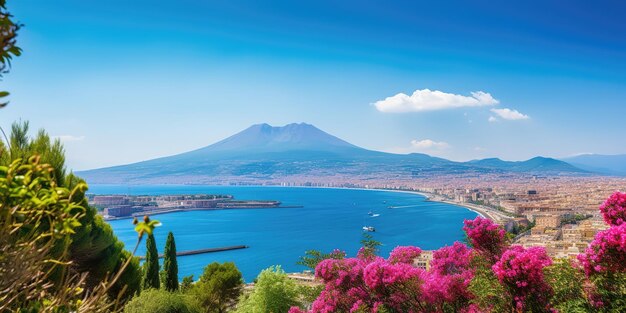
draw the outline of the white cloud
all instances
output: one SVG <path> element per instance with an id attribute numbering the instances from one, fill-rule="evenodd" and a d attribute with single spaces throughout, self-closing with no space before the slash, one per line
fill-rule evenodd
<path id="1" fill-rule="evenodd" d="M 54 136 L 62 142 L 70 142 L 81 141 L 85 139 L 87 137 L 83 136 L 65 135 Z"/>
<path id="2" fill-rule="evenodd" d="M 491 115 L 488 119 L 489 122 L 495 122 L 499 120 L 495 117 L 493 115 L 492 117 Z"/>
<path id="3" fill-rule="evenodd" d="M 438 149 L 436 150 L 446 149 L 450 147 L 448 143 L 441 141 L 440 142 L 434 141 L 430 139 L 426 139 L 422 140 L 412 140 L 411 143 L 411 147 L 416 149 L 419 150 L 427 150 Z"/>
<path id="4" fill-rule="evenodd" d="M 496 105 L 500 102 L 491 96 L 491 94 L 481 91 L 471 92 L 471 96 L 466 96 L 443 92 L 436 90 L 432 91 L 428 89 L 414 91 L 411 96 L 401 93 L 373 103 L 380 112 L 393 113 L 420 112 L 466 107 L 475 107 Z"/>
<path id="5" fill-rule="evenodd" d="M 506 108 L 502 108 L 504 109 L 491 109 L 491 113 L 492 112 L 496 114 L 500 117 L 507 120 L 523 120 L 531 118 L 527 115 L 520 113 L 519 111 Z M 491 122 L 491 117 L 490 120 Z"/>

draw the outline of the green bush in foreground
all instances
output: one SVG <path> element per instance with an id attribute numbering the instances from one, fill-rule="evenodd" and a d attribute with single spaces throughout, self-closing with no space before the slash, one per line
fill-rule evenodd
<path id="1" fill-rule="evenodd" d="M 257 281 L 251 294 L 242 298 L 238 305 L 236 313 L 253 313 L 276 312 L 274 313 L 288 312 L 290 307 L 299 305 L 300 292 L 297 283 L 289 278 L 286 273 L 282 270 L 280 266 L 274 266 L 262 271 L 257 277 Z"/>
<path id="2" fill-rule="evenodd" d="M 243 285 L 243 280 L 241 272 L 237 268 L 233 262 L 227 262 L 222 264 L 214 262 L 205 267 L 204 271 L 200 278 L 189 291 L 190 296 L 193 298 L 198 307 L 203 308 L 202 312 L 213 313 L 221 313 L 229 311 L 234 306 L 242 291 Z"/>
<path id="3" fill-rule="evenodd" d="M 125 313 L 194 313 L 199 312 L 189 300 L 188 296 L 177 292 L 169 292 L 165 290 L 149 289 L 144 291 L 139 295 L 128 302 L 124 310 Z"/>

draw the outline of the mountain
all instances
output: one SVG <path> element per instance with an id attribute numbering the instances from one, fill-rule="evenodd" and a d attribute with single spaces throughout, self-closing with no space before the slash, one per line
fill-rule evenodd
<path id="1" fill-rule="evenodd" d="M 277 127 L 266 124 L 257 124 L 221 141 L 199 149 L 176 155 L 125 165 L 85 171 L 76 173 L 91 183 L 121 183 L 125 184 L 176 183 L 221 184 L 230 182 L 245 183 L 256 183 L 287 178 L 291 181 L 304 177 L 314 178 L 327 177 L 342 181 L 348 178 L 371 179 L 404 179 L 421 176 L 462 173 L 527 172 L 562 174 L 579 174 L 585 171 L 558 160 L 540 157 L 521 162 L 510 162 L 497 159 L 489 159 L 466 162 L 455 162 L 419 153 L 403 154 L 395 154 L 369 150 L 356 146 L 323 131 L 310 124 L 300 123 Z"/>
<path id="2" fill-rule="evenodd" d="M 565 162 L 551 158 L 541 157 L 540 156 L 524 161 L 506 161 L 496 158 L 492 158 L 470 161 L 468 163 L 479 167 L 495 169 L 514 172 L 553 172 L 576 173 L 582 173 L 586 171 Z"/>
<path id="3" fill-rule="evenodd" d="M 582 154 L 584 155 L 580 155 L 562 159 L 562 160 L 582 169 L 589 171 L 610 175 L 626 176 L 626 154 L 616 155 Z"/>

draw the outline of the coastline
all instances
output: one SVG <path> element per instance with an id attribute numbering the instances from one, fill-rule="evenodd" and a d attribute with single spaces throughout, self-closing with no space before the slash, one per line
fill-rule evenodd
<path id="1" fill-rule="evenodd" d="M 254 187 L 277 188 L 297 188 L 320 189 L 354 190 L 373 191 L 393 192 L 414 194 L 422 196 L 426 198 L 425 201 L 432 202 L 438 202 L 453 205 L 473 212 L 484 218 L 492 220 L 494 222 L 501 223 L 506 221 L 511 218 L 489 207 L 468 203 L 464 203 L 443 198 L 438 195 L 422 191 L 393 189 L 375 188 L 351 187 L 334 187 L 312 186 L 277 186 L 251 185 L 249 186 L 240 186 L 243 187 Z M 204 210 L 199 208 L 197 209 L 174 209 L 156 212 L 149 215 L 153 215 L 164 214 L 197 210 Z M 136 216 L 130 216 L 128 217 L 124 217 L 109 219 L 106 220 L 128 219 Z M 239 209 L 237 208 L 228 208 L 231 209 Z M 215 209 L 207 209 L 211 211 Z"/>
<path id="2" fill-rule="evenodd" d="M 427 202 L 438 202 L 453 205 L 473 212 L 484 218 L 489 219 L 496 223 L 506 221 L 508 217 L 488 207 L 474 204 L 463 203 L 446 199 L 434 194 L 420 191 L 392 189 L 376 188 L 350 187 L 332 187 L 310 186 L 266 186 L 261 185 L 253 187 L 284 188 L 299 188 L 322 189 L 352 190 L 375 191 L 393 192 L 415 194 L 425 197 Z"/>

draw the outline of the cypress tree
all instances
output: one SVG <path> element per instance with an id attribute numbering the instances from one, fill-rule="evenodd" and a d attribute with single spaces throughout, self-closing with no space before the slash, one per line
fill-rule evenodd
<path id="1" fill-rule="evenodd" d="M 147 238 L 146 245 L 147 250 L 146 253 L 146 257 L 144 267 L 144 280 L 143 285 L 144 289 L 151 289 L 149 288 L 160 289 L 159 270 L 158 253 L 154 237 L 151 233 Z"/>
<path id="2" fill-rule="evenodd" d="M 166 243 L 165 247 L 164 256 L 164 263 L 163 265 L 165 273 L 165 277 L 164 286 L 167 291 L 177 291 L 179 287 L 178 272 L 178 268 L 176 256 L 176 248 L 174 236 L 172 232 L 169 232 Z"/>

